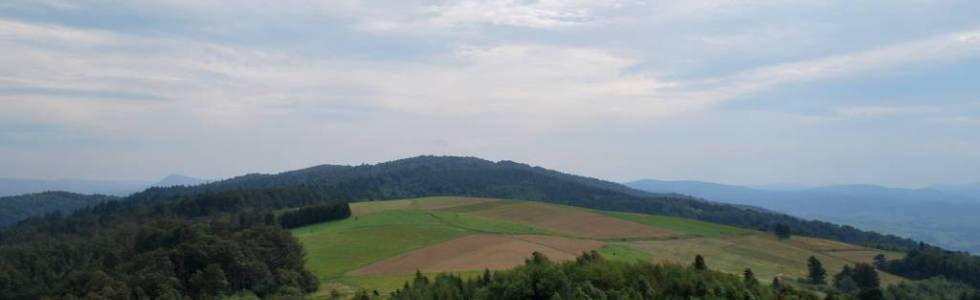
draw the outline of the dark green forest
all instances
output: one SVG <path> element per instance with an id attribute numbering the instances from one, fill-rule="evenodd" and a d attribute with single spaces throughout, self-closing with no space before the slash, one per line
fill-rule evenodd
<path id="1" fill-rule="evenodd" d="M 26 220 L 0 234 L 0 293 L 4 299 L 75 298 L 104 299 L 206 299 L 222 295 L 245 292 L 262 297 L 277 295 L 300 295 L 316 290 L 318 283 L 315 277 L 305 269 L 303 249 L 291 234 L 280 226 L 274 209 L 317 203 L 317 207 L 350 212 L 346 204 L 306 194 L 301 190 L 266 189 L 203 194 L 171 200 L 142 200 L 108 202 L 82 209 L 67 217 L 57 213 Z"/>
<path id="2" fill-rule="evenodd" d="M 884 270 L 911 279 L 925 279 L 940 276 L 950 279 L 961 281 L 974 287 L 980 289 L 980 257 L 964 252 L 949 251 L 936 247 L 923 244 L 919 247 L 910 251 L 903 259 L 884 262 L 879 267 Z"/>
<path id="3" fill-rule="evenodd" d="M 944 300 L 948 299 L 953 300 L 980 300 L 980 294 L 974 289 L 967 285 L 960 282 L 948 280 L 942 277 L 935 277 L 924 280 L 902 283 L 888 287 L 885 294 L 885 299 L 898 300 Z"/>
<path id="4" fill-rule="evenodd" d="M 60 211 L 63 213 L 70 213 L 80 208 L 91 206 L 106 201 L 118 200 L 118 197 L 101 195 L 86 195 L 67 192 L 55 191 L 37 193 L 14 196 L 0 197 L 0 227 L 11 225 L 21 220 L 34 216 L 42 215 L 56 211 Z"/>
<path id="5" fill-rule="evenodd" d="M 309 206 L 286 212 L 279 216 L 279 222 L 282 227 L 288 229 L 295 228 L 307 225 L 348 218 L 351 214 L 350 206 L 345 203 L 339 204 L 328 203 Z"/>

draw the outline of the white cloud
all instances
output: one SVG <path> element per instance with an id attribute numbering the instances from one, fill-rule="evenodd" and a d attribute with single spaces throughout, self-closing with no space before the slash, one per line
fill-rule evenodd
<path id="1" fill-rule="evenodd" d="M 392 77 L 380 81 L 385 104 L 400 110 L 424 114 L 508 115 L 542 124 L 557 126 L 572 119 L 606 116 L 618 116 L 635 113 L 645 115 L 652 112 L 637 112 L 655 105 L 650 99 L 658 97 L 661 90 L 672 85 L 641 74 L 629 74 L 625 70 L 636 62 L 593 49 L 554 47 L 536 45 L 504 45 L 490 48 L 463 48 L 456 52 L 449 65 L 427 66 L 405 72 L 398 72 Z"/>
<path id="2" fill-rule="evenodd" d="M 218 126 L 249 126 L 255 118 L 281 117 L 304 112 L 312 106 L 350 105 L 422 115 L 451 115 L 467 118 L 481 116 L 506 119 L 510 126 L 540 130 L 584 118 L 624 115 L 656 115 L 671 111 L 670 102 L 649 101 L 671 85 L 642 74 L 630 74 L 626 70 L 637 62 L 596 49 L 520 44 L 485 47 L 460 47 L 448 57 L 435 57 L 428 63 L 395 62 L 383 63 L 359 60 L 342 60 L 292 56 L 288 54 L 183 40 L 145 38 L 131 35 L 6 21 L 19 38 L 1 43 L 12 54 L 0 59 L 0 64 L 9 67 L 0 72 L 0 84 L 22 90 L 99 90 L 152 95 L 169 100 L 164 103 L 126 103 L 93 95 L 89 102 L 59 100 L 63 95 L 40 92 L 4 96 L 9 99 L 33 99 L 24 101 L 0 103 L 9 114 L 43 115 L 50 121 L 59 115 L 49 113 L 51 107 L 68 106 L 62 124 L 84 126 L 103 122 L 108 106 L 140 106 L 165 107 L 196 116 L 202 124 Z M 370 96 L 352 100 L 336 95 L 337 91 L 354 90 Z M 62 42 L 73 44 L 70 48 L 44 42 L 72 37 Z M 126 49 L 134 44 L 143 46 L 136 49 Z"/>
<path id="3" fill-rule="evenodd" d="M 550 28 L 588 23 L 596 21 L 590 11 L 597 8 L 615 6 L 618 2 L 612 1 L 588 1 L 578 0 L 570 1 L 552 0 L 530 1 L 504 0 L 494 0 L 492 1 L 456 1 L 449 4 L 430 7 L 427 11 L 436 16 L 429 21 L 437 24 L 451 26 L 455 24 L 466 23 L 487 23 L 497 25 L 505 25 L 538 28 Z"/>

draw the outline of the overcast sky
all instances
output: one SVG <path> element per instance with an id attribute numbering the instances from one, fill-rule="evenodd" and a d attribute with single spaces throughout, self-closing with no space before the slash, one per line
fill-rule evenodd
<path id="1" fill-rule="evenodd" d="M 695 179 L 738 184 L 783 183 L 825 184 L 864 183 L 904 186 L 980 181 L 980 1 L 510 1 L 195 1 L 2 1 L 0 14 L 0 177 L 123 179 L 156 179 L 172 172 L 211 179 L 253 172 L 276 172 L 324 163 L 347 164 L 371 163 L 424 154 L 462 155 L 512 160 L 605 179 Z"/>

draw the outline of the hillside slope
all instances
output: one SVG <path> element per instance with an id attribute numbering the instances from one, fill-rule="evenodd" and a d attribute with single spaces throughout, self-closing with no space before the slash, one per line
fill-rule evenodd
<path id="1" fill-rule="evenodd" d="M 359 289 L 389 291 L 399 287 L 418 270 L 427 273 L 450 272 L 464 275 L 477 274 L 484 269 L 501 270 L 519 266 L 535 251 L 557 261 L 574 260 L 580 253 L 595 250 L 610 260 L 635 260 L 689 264 L 697 253 L 704 255 L 712 269 L 739 275 L 746 268 L 751 268 L 760 279 L 768 281 L 774 277 L 793 278 L 806 276 L 806 259 L 813 255 L 820 259 L 831 273 L 836 273 L 846 264 L 871 261 L 875 255 L 882 253 L 891 258 L 899 258 L 903 254 L 877 250 L 815 238 L 797 237 L 782 241 L 767 233 L 681 218 L 594 210 L 535 202 L 463 197 L 435 197 L 427 198 L 355 203 L 351 206 L 355 217 L 343 221 L 318 224 L 291 230 L 304 246 L 307 254 L 307 267 L 322 281 L 321 294 L 336 289 Z M 897 283 L 901 278 L 883 273 L 886 283 Z"/>
<path id="2" fill-rule="evenodd" d="M 804 230 L 815 230 L 821 234 L 857 233 L 845 236 L 870 244 L 894 238 L 820 222 L 809 222 L 755 209 L 713 203 L 684 196 L 619 191 L 601 186 L 607 183 L 511 163 L 452 157 L 422 157 L 382 164 L 353 167 L 330 167 L 327 175 L 319 177 L 308 169 L 304 181 L 270 175 L 246 176 L 247 181 L 266 176 L 258 183 L 269 187 L 205 185 L 193 187 L 154 188 L 118 201 L 110 201 L 63 216 L 38 217 L 0 231 L 0 293 L 11 300 L 93 295 L 104 297 L 208 297 L 241 293 L 272 297 L 313 292 L 318 286 L 316 278 L 359 276 L 360 280 L 392 282 L 388 275 L 414 269 L 470 270 L 472 262 L 484 262 L 483 268 L 512 266 L 516 256 L 503 254 L 540 250 L 561 260 L 586 250 L 598 249 L 614 260 L 647 260 L 658 255 L 668 261 L 689 261 L 693 251 L 717 249 L 708 263 L 717 269 L 741 267 L 758 257 L 766 260 L 751 266 L 765 272 L 790 274 L 802 255 L 819 251 L 812 245 L 775 244 L 769 235 L 756 232 L 751 225 L 787 222 L 799 237 Z M 321 205 L 348 205 L 347 201 L 355 201 L 354 218 L 306 228 L 326 227 L 315 232 L 294 231 L 296 237 L 280 226 L 285 217 Z M 907 274 L 970 279 L 975 268 L 967 264 L 955 272 L 934 272 L 947 255 L 930 252 L 908 260 L 888 262 Z M 463 195 L 504 195 L 508 198 L 538 201 L 483 200 L 463 206 L 456 200 L 429 202 L 419 209 L 410 201 L 370 202 L 402 195 L 452 195 L 461 190 Z M 839 243 L 816 242 L 830 252 L 838 251 L 865 258 L 879 252 L 838 247 Z M 665 216 L 688 214 L 704 219 L 717 218 L 733 222 L 740 228 Z M 459 260 L 425 260 L 448 251 L 462 251 Z M 610 210 L 594 211 L 582 207 L 609 206 Z M 654 217 L 634 212 L 663 212 Z M 572 203 L 579 207 L 552 205 L 556 203 Z M 304 239 L 305 248 L 295 239 Z M 682 243 L 669 245 L 659 241 Z"/>
<path id="3" fill-rule="evenodd" d="M 152 188 L 134 195 L 133 199 L 170 199 L 210 192 L 246 189 L 277 188 L 287 187 L 304 190 L 322 197 L 338 200 L 354 201 L 396 199 L 446 195 L 453 195 L 528 200 L 607 210 L 676 216 L 696 219 L 754 229 L 767 228 L 776 223 L 788 224 L 793 230 L 803 234 L 870 246 L 903 249 L 914 247 L 918 244 L 911 240 L 858 230 L 852 227 L 834 225 L 826 222 L 804 220 L 786 215 L 740 206 L 716 203 L 678 194 L 658 194 L 639 191 L 616 183 L 559 172 L 508 161 L 493 162 L 476 158 L 424 156 L 371 165 L 349 166 L 326 165 L 271 175 L 253 174 L 191 187 Z"/>

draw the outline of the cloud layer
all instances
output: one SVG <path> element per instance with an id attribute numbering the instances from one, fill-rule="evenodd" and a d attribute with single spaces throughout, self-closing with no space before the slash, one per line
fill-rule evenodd
<path id="1" fill-rule="evenodd" d="M 931 4 L 883 2 L 837 14 L 843 8 L 819 2 L 770 2 L 688 1 L 670 4 L 635 1 L 484 1 L 414 2 L 337 1 L 328 3 L 201 3 L 194 1 L 158 1 L 127 3 L 51 1 L 0 5 L 0 129 L 0 177 L 150 178 L 173 172 L 218 178 L 251 171 L 276 171 L 319 163 L 362 163 L 427 153 L 468 155 L 519 160 L 614 179 L 645 177 L 696 178 L 741 183 L 800 181 L 811 183 L 858 181 L 911 186 L 939 181 L 975 181 L 968 172 L 921 173 L 926 166 L 978 161 L 975 153 L 954 151 L 977 142 L 978 88 L 956 83 L 967 67 L 980 61 L 980 25 L 969 12 L 979 7 L 971 2 Z M 912 80 L 943 92 L 885 100 L 889 82 L 907 87 Z M 866 152 L 847 152 L 849 142 L 872 145 Z M 892 170 L 895 158 L 911 163 L 902 173 Z M 917 130 L 928 132 L 914 142 L 899 137 Z M 787 166 L 809 168 L 786 179 Z M 895 17 L 943 17 L 937 21 L 925 18 L 891 21 Z M 837 179 L 835 173 L 854 174 Z"/>

